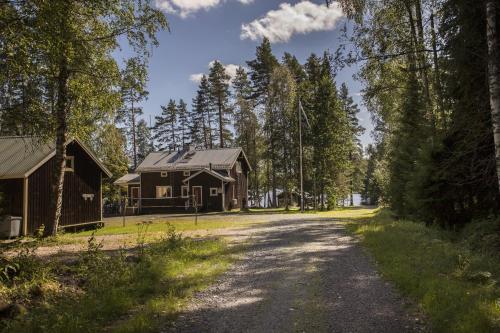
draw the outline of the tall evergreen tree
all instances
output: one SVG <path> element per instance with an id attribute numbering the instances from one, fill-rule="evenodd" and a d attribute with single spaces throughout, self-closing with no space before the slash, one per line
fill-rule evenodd
<path id="1" fill-rule="evenodd" d="M 150 129 L 145 120 L 141 118 L 137 125 L 137 159 L 139 164 L 145 159 L 148 154 L 154 150 L 153 144 L 153 140 Z"/>
<path id="2" fill-rule="evenodd" d="M 140 58 L 131 58 L 126 61 L 126 65 L 122 72 L 122 79 L 121 92 L 123 103 L 122 108 L 118 111 L 117 120 L 125 125 L 131 154 L 131 158 L 133 162 L 133 168 L 135 169 L 138 163 L 137 152 L 137 117 L 143 113 L 142 109 L 138 104 L 142 101 L 147 98 L 148 94 L 146 90 L 147 76 L 147 71 L 146 64 Z"/>
<path id="3" fill-rule="evenodd" d="M 177 106 L 174 100 L 170 99 L 170 100 L 167 106 L 161 106 L 162 111 L 161 115 L 155 117 L 156 124 L 153 130 L 155 134 L 154 135 L 155 141 L 159 143 L 158 148 L 161 150 L 165 149 L 172 150 L 176 150 L 179 146 L 179 138 L 178 134 L 176 130 L 177 120 Z"/>
<path id="4" fill-rule="evenodd" d="M 245 150 L 248 159 L 253 171 L 253 175 L 249 180 L 249 188 L 255 201 L 260 205 L 260 191 L 259 174 L 258 159 L 261 141 L 260 137 L 260 127 L 255 110 L 255 103 L 252 97 L 252 87 L 245 70 L 241 66 L 236 70 L 236 75 L 233 81 L 234 99 L 235 97 L 234 108 L 234 125 L 236 137 L 235 140 L 237 145 L 241 147 Z"/>
<path id="5" fill-rule="evenodd" d="M 191 142 L 190 135 L 190 124 L 188 116 L 187 104 L 180 98 L 177 108 L 177 113 L 178 123 L 177 130 L 179 138 L 180 144 L 183 147 Z"/>
<path id="6" fill-rule="evenodd" d="M 193 141 L 195 145 L 202 146 L 206 149 L 213 147 L 213 140 L 212 119 L 209 96 L 210 94 L 208 81 L 207 77 L 203 74 L 196 97 L 193 100 L 191 112 L 190 133 Z"/>
<path id="7" fill-rule="evenodd" d="M 258 108 L 256 111 L 259 118 L 267 112 L 268 96 L 268 89 L 270 80 L 274 69 L 278 64 L 277 58 L 273 55 L 270 42 L 267 38 L 264 38 L 261 44 L 256 48 L 256 58 L 246 62 L 251 71 L 249 73 L 252 84 L 252 97 L 255 101 Z M 274 169 L 274 161 L 270 156 L 275 156 L 274 145 L 266 145 L 264 154 L 265 172 L 266 187 L 267 187 L 266 193 L 269 197 L 270 188 L 272 192 L 272 198 L 267 197 L 265 201 L 273 206 L 277 205 L 277 197 L 276 193 L 277 183 L 271 179 L 276 179 Z M 273 123 L 263 124 L 265 140 L 270 141 L 271 134 L 273 131 Z M 270 119 L 265 117 L 261 118 Z"/>
<path id="8" fill-rule="evenodd" d="M 229 118 L 232 112 L 229 102 L 230 93 L 229 84 L 230 77 L 226 72 L 225 68 L 219 61 L 215 61 L 211 67 L 208 78 L 209 89 L 210 95 L 209 93 L 210 108 L 217 114 L 218 122 L 218 132 L 219 146 L 223 148 L 229 145 L 232 140 L 232 134 L 227 128 L 230 121 Z"/>
<path id="9" fill-rule="evenodd" d="M 363 161 L 362 154 L 362 148 L 359 136 L 364 132 L 364 128 L 359 125 L 358 114 L 360 111 L 350 95 L 346 84 L 342 83 L 339 92 L 339 100 L 342 110 L 347 117 L 349 133 L 349 137 L 346 137 L 346 142 L 349 147 L 349 170 L 347 175 L 349 182 L 349 202 L 352 207 L 354 204 L 354 191 L 360 191 L 362 184 L 362 175 L 363 177 L 362 166 Z"/>

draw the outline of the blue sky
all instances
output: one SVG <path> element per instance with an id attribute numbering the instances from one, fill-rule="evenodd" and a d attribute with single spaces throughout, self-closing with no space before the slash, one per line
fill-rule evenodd
<path id="1" fill-rule="evenodd" d="M 158 35 L 160 46 L 154 49 L 149 64 L 148 100 L 142 103 L 144 113 L 143 118 L 149 122 L 150 114 L 152 119 L 161 112 L 160 105 L 165 105 L 171 98 L 176 100 L 183 99 L 190 105 L 197 88 L 197 83 L 190 79 L 193 74 L 206 73 L 210 62 L 216 59 L 227 65 L 246 65 L 244 61 L 254 59 L 256 45 L 260 43 L 262 35 L 270 36 L 274 54 L 280 59 L 285 51 L 295 55 L 302 64 L 312 52 L 320 55 L 327 49 L 334 51 L 338 44 L 338 32 L 345 22 L 339 10 L 335 7 L 327 11 L 323 0 L 296 1 L 264 0 L 157 0 L 156 5 L 165 11 L 170 27 L 170 31 L 161 31 Z M 352 75 L 357 68 L 348 68 L 338 74 L 336 83 L 346 82 L 355 101 L 359 104 L 362 110 L 359 117 L 362 124 L 367 130 L 361 139 L 364 145 L 371 141 L 369 133 L 371 131 L 370 116 L 362 105 L 359 93 L 361 89 L 360 83 L 353 80 Z M 307 19 L 314 16 L 314 20 Z M 247 27 L 242 30 L 243 24 Z"/>

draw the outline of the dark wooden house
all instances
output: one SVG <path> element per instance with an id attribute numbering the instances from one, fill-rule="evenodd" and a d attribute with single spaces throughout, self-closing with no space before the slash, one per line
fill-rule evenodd
<path id="1" fill-rule="evenodd" d="M 142 163 L 136 169 L 134 174 L 129 174 L 119 179 L 114 183 L 126 188 L 129 199 L 128 204 L 134 207 L 135 212 L 146 214 L 192 210 L 195 206 L 201 211 L 223 211 L 238 208 L 246 208 L 248 204 L 248 186 L 247 179 L 251 168 L 243 150 L 239 148 L 227 148 L 199 150 L 186 148 L 180 151 L 170 152 L 154 152 L 148 155 Z"/>
<path id="2" fill-rule="evenodd" d="M 27 137 L 0 137 L 0 190 L 2 197 L 3 214 L 23 217 L 22 232 L 25 235 L 33 233 L 43 225 L 46 225 L 51 217 L 50 207 L 51 189 L 50 182 L 52 171 L 54 167 L 55 144 L 41 144 L 37 138 Z M 96 223 L 102 221 L 102 198 L 101 183 L 102 177 L 110 177 L 111 174 L 93 153 L 90 149 L 77 139 L 71 139 L 67 144 L 67 154 L 64 183 L 62 215 L 60 222 L 61 227 L 73 226 Z"/>

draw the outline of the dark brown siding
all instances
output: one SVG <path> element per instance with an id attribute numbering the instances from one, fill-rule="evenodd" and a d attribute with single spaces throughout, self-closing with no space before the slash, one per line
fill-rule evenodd
<path id="1" fill-rule="evenodd" d="M 2 201 L 4 200 L 5 211 L 4 213 L 8 215 L 19 216 L 23 216 L 23 179 L 8 179 L 4 180 L 0 180 L 0 191 L 3 195 Z"/>
<path id="2" fill-rule="evenodd" d="M 220 189 L 222 186 L 222 181 L 215 177 L 204 172 L 195 177 L 189 181 L 190 191 L 191 195 L 193 193 L 192 186 L 202 186 L 202 210 L 207 211 L 222 211 L 222 194 L 217 194 L 217 196 L 210 196 L 210 188 L 216 188 Z"/>
<path id="3" fill-rule="evenodd" d="M 168 172 L 166 177 L 161 177 L 161 172 L 153 172 L 141 173 L 141 213 L 147 214 L 152 213 L 159 213 L 175 211 L 185 211 L 185 203 L 189 198 L 181 198 L 181 186 L 186 185 L 181 181 L 189 176 L 183 176 L 183 171 L 171 171 L 173 172 Z M 156 199 L 156 186 L 172 186 L 172 194 L 173 198 Z"/>
<path id="4" fill-rule="evenodd" d="M 64 226 L 101 221 L 101 171 L 97 164 L 86 153 L 77 143 L 70 143 L 67 148 L 67 156 L 74 156 L 74 164 L 75 168 L 74 172 L 65 172 L 62 215 L 60 222 L 60 226 Z M 29 176 L 28 207 L 28 232 L 32 233 L 39 228 L 42 224 L 45 225 L 51 217 L 50 210 L 50 200 L 51 196 L 50 179 L 54 165 L 54 159 L 51 159 Z M 81 194 L 94 194 L 93 200 L 84 200 Z"/>
<path id="5" fill-rule="evenodd" d="M 181 186 L 188 185 L 182 181 L 189 176 L 183 176 L 183 171 L 176 171 L 174 172 L 168 172 L 168 177 L 161 177 L 161 172 L 155 172 L 141 173 L 141 199 L 142 197 L 141 213 L 145 214 L 154 213 L 165 213 L 179 211 L 186 211 L 185 205 L 189 198 L 181 198 Z M 211 197 L 210 194 L 210 188 L 213 187 L 221 188 L 222 184 L 221 180 L 205 173 L 202 173 L 189 181 L 189 185 L 190 194 L 193 194 L 192 186 L 202 186 L 202 206 L 198 209 L 201 211 L 218 211 L 222 210 L 222 198 L 221 194 Z M 172 186 L 173 198 L 156 199 L 156 186 Z M 198 171 L 191 171 L 192 174 Z"/>

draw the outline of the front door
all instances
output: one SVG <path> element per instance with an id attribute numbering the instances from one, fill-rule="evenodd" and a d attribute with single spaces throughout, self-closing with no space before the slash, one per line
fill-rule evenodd
<path id="1" fill-rule="evenodd" d="M 193 186 L 192 188 L 193 192 L 193 196 L 197 206 L 202 206 L 202 186 Z"/>
<path id="2" fill-rule="evenodd" d="M 130 196 L 131 206 L 136 207 L 138 206 L 139 196 L 139 187 L 131 187 L 131 191 Z"/>

